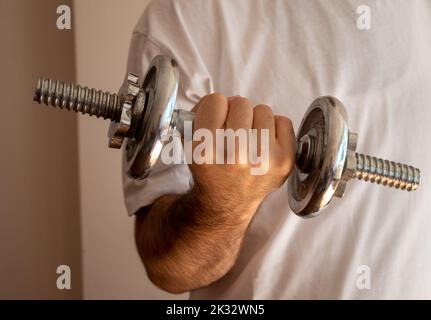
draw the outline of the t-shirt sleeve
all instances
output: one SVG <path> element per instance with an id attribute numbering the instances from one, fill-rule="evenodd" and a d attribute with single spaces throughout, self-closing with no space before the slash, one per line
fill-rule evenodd
<path id="1" fill-rule="evenodd" d="M 213 90 L 204 79 L 209 77 L 200 63 L 189 63 L 193 60 L 200 62 L 199 53 L 194 50 L 193 44 L 189 37 L 185 26 L 178 17 L 178 11 L 172 2 L 160 0 L 154 2 L 149 5 L 140 19 L 132 35 L 127 66 L 127 72 L 132 72 L 143 77 L 152 59 L 157 55 L 162 54 L 172 57 L 178 62 L 180 79 L 176 105 L 183 109 L 190 110 L 201 97 Z M 147 178 L 140 180 L 129 178 L 126 172 L 124 148 L 123 146 L 122 174 L 123 188 L 125 203 L 129 216 L 134 215 L 140 208 L 150 205 L 162 196 L 170 194 L 183 194 L 188 191 L 193 182 L 192 176 L 187 164 L 164 164 L 159 160 Z"/>

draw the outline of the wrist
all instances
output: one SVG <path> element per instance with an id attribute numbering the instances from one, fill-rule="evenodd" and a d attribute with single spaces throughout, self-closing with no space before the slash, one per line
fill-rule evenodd
<path id="1" fill-rule="evenodd" d="M 185 197 L 192 203 L 198 214 L 197 220 L 210 219 L 211 223 L 220 221 L 220 223 L 229 224 L 248 224 L 254 215 L 261 201 L 246 199 L 243 197 L 232 192 L 224 190 L 209 190 L 199 183 L 195 182 L 195 184 Z"/>

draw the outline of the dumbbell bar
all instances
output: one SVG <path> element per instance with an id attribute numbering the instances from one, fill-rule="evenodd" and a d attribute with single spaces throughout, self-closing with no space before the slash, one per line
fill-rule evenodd
<path id="1" fill-rule="evenodd" d="M 34 100 L 40 103 L 112 120 L 108 134 L 109 139 L 108 146 L 114 148 L 121 148 L 124 138 L 127 138 L 126 151 L 127 172 L 132 178 L 139 179 L 147 177 L 157 160 L 163 145 L 162 136 L 166 130 L 178 129 L 182 133 L 184 120 L 194 121 L 194 113 L 179 109 L 174 109 L 178 87 L 178 70 L 175 61 L 165 56 L 157 56 L 153 60 L 142 83 L 137 75 L 129 74 L 125 91 L 115 94 L 49 79 L 40 78 L 37 83 Z M 288 188 L 289 205 L 294 212 L 303 217 L 314 217 L 331 201 L 333 196 L 342 197 L 349 179 L 355 178 L 409 191 L 416 190 L 420 181 L 420 170 L 414 167 L 362 154 L 355 152 L 357 139 L 357 135 L 349 131 L 346 112 L 342 103 L 334 97 L 327 96 L 316 99 L 309 107 L 303 119 L 297 134 L 296 165 L 289 179 Z"/>

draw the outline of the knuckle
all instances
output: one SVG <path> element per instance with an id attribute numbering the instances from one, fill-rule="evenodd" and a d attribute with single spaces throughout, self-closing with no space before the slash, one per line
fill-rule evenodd
<path id="1" fill-rule="evenodd" d="M 239 96 L 235 96 L 230 99 L 230 105 L 235 106 L 250 106 L 251 108 L 251 103 L 249 99 L 245 97 Z"/>
<path id="2" fill-rule="evenodd" d="M 205 99 L 207 103 L 212 104 L 219 104 L 226 103 L 226 98 L 223 94 L 216 92 L 209 94 L 205 96 Z"/>
<path id="3" fill-rule="evenodd" d="M 292 127 L 292 123 L 291 119 L 285 116 L 277 115 L 279 116 L 276 116 L 277 121 L 278 121 L 283 125 L 287 127 Z"/>
<path id="4" fill-rule="evenodd" d="M 227 108 L 227 100 L 225 96 L 219 93 L 212 93 L 203 97 L 203 102 L 199 109 L 197 111 L 197 115 L 208 115 L 208 116 L 213 113 L 225 113 Z"/>
<path id="5" fill-rule="evenodd" d="M 269 106 L 265 104 L 259 104 L 254 107 L 255 114 L 256 113 L 263 113 L 272 114 L 272 108 Z"/>
<path id="6" fill-rule="evenodd" d="M 229 105 L 229 116 L 231 116 L 237 118 L 247 118 L 248 116 L 253 114 L 253 110 L 250 104 L 244 103 L 246 104 L 235 104 Z"/>

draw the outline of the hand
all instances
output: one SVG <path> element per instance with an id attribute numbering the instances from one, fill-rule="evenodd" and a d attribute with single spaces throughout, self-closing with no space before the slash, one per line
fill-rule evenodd
<path id="1" fill-rule="evenodd" d="M 196 116 L 194 122 L 194 131 L 203 128 L 209 129 L 214 137 L 216 137 L 216 129 L 258 129 L 258 138 L 262 129 L 269 129 L 269 138 L 266 142 L 258 140 L 258 157 L 265 148 L 269 151 L 269 165 L 267 173 L 262 175 L 253 175 L 251 169 L 257 165 L 250 163 L 238 164 L 239 155 L 244 152 L 248 154 L 247 150 L 238 150 L 239 141 L 236 137 L 236 164 L 198 164 L 194 162 L 190 166 L 194 179 L 195 185 L 191 192 L 207 207 L 217 212 L 237 212 L 242 218 L 251 219 L 258 206 L 267 195 L 281 186 L 287 178 L 292 168 L 295 158 L 295 139 L 291 121 L 285 116 L 274 116 L 270 107 L 262 104 L 258 105 L 253 108 L 249 100 L 239 96 L 228 98 L 220 94 L 215 93 L 204 97 L 195 107 Z M 213 151 L 213 163 L 215 163 L 217 153 L 224 152 L 222 158 L 227 159 L 226 149 L 218 151 L 214 146 Z M 199 143 L 194 142 L 194 150 Z M 260 145 L 268 142 L 269 146 Z"/>

